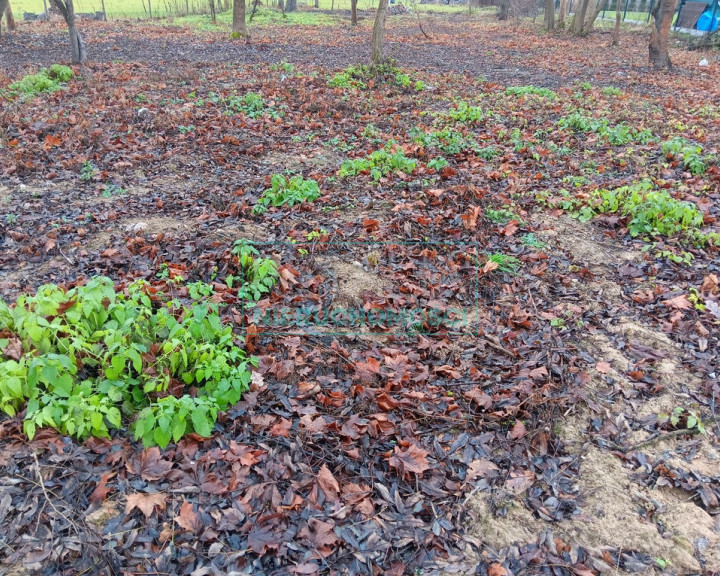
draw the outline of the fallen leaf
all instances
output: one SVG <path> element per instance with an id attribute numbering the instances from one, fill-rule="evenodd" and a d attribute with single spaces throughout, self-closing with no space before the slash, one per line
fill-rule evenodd
<path id="1" fill-rule="evenodd" d="M 602 374 L 606 374 L 610 372 L 612 368 L 610 364 L 607 362 L 603 361 L 596 363 L 596 370 L 600 373 Z"/>
<path id="2" fill-rule="evenodd" d="M 401 450 L 399 446 L 394 447 L 394 453 L 389 459 L 389 465 L 399 471 L 403 477 L 408 473 L 414 473 L 420 475 L 424 472 L 429 469 L 430 465 L 426 457 L 430 454 L 413 443 L 405 450 Z"/>
<path id="3" fill-rule="evenodd" d="M 203 527 L 200 515 L 195 511 L 192 502 L 185 501 L 181 504 L 179 515 L 175 517 L 175 521 L 178 525 L 186 530 L 197 533 Z"/>
<path id="4" fill-rule="evenodd" d="M 318 483 L 325 494 L 326 498 L 329 502 L 333 502 L 337 501 L 340 490 L 340 485 L 327 466 L 323 464 L 318 473 L 317 477 Z"/>
<path id="5" fill-rule="evenodd" d="M 134 494 L 128 494 L 126 502 L 125 513 L 126 515 L 136 508 L 142 512 L 146 518 L 150 517 L 155 509 L 156 507 L 160 511 L 164 511 L 166 507 L 166 495 L 161 493 L 151 493 L 147 494 L 143 493 L 136 493 Z"/>

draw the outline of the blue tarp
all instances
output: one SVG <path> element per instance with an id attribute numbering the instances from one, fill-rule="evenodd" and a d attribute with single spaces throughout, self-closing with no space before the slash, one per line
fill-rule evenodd
<path id="1" fill-rule="evenodd" d="M 708 10 L 703 13 L 699 18 L 696 25 L 696 29 L 702 31 L 707 31 L 712 32 L 718 29 L 718 18 L 714 16 L 712 11 Z"/>

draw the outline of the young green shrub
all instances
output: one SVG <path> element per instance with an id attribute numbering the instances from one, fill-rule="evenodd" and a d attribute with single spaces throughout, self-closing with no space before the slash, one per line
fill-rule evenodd
<path id="1" fill-rule="evenodd" d="M 402 149 L 398 148 L 393 152 L 391 148 L 391 142 L 383 148 L 375 151 L 366 157 L 346 160 L 342 165 L 338 173 L 339 177 L 344 178 L 356 176 L 363 173 L 369 173 L 375 181 L 388 174 L 401 172 L 407 174 L 412 173 L 416 166 L 416 160 L 406 157 Z"/>
<path id="2" fill-rule="evenodd" d="M 232 327 L 221 322 L 216 304 L 205 297 L 212 294 L 212 287 L 201 283 L 187 285 L 192 302 L 187 305 L 158 293 L 152 295 L 147 282 L 137 281 L 129 285 L 126 292 L 118 292 L 109 278 L 95 277 L 85 285 L 65 291 L 52 284 L 40 287 L 34 296 L 22 295 L 12 308 L 0 300 L 0 323 L 4 335 L 0 341 L 0 410 L 13 416 L 26 407 L 24 430 L 31 439 L 39 427 L 48 426 L 68 435 L 83 439 L 89 436 L 108 437 L 111 429 L 133 428 L 135 437 L 147 445 L 157 444 L 163 447 L 192 431 L 204 437 L 210 435 L 218 413 L 238 401 L 250 382 L 249 364 L 256 364 L 234 343 Z"/>
<path id="3" fill-rule="evenodd" d="M 474 150 L 478 147 L 472 136 L 466 136 L 461 133 L 450 128 L 446 128 L 439 131 L 427 132 L 417 129 L 412 129 L 410 134 L 414 142 L 426 148 L 430 147 L 438 150 L 445 154 L 456 155 L 468 150 Z"/>
<path id="4" fill-rule="evenodd" d="M 254 92 L 247 92 L 242 97 L 234 95 L 227 98 L 225 102 L 228 111 L 235 113 L 242 113 L 247 117 L 253 119 L 264 116 L 268 116 L 271 118 L 278 118 L 283 114 L 275 108 L 267 105 L 262 95 Z"/>
<path id="5" fill-rule="evenodd" d="M 244 279 L 238 294 L 240 298 L 254 302 L 260 299 L 264 294 L 268 294 L 276 284 L 279 278 L 277 263 L 269 258 L 260 258 L 259 252 L 249 240 L 241 239 L 235 242 L 232 252 L 237 258 Z"/>
<path id="6" fill-rule="evenodd" d="M 281 174 L 274 174 L 271 180 L 271 188 L 265 190 L 253 209 L 253 213 L 260 214 L 266 212 L 269 207 L 292 206 L 305 202 L 311 202 L 317 199 L 320 195 L 320 191 L 317 181 L 310 179 L 306 180 L 299 174 L 288 179 Z"/>
<path id="7" fill-rule="evenodd" d="M 480 106 L 472 106 L 464 101 L 459 101 L 454 109 L 450 109 L 446 114 L 448 118 L 458 123 L 476 123 L 485 120 L 487 116 Z"/>
<path id="8" fill-rule="evenodd" d="M 703 151 L 703 147 L 698 144 L 681 137 L 676 137 L 667 141 L 662 144 L 662 150 L 663 154 L 669 157 L 674 157 L 682 160 L 684 166 L 694 175 L 698 175 L 702 174 L 708 169 L 705 161 L 701 155 Z"/>

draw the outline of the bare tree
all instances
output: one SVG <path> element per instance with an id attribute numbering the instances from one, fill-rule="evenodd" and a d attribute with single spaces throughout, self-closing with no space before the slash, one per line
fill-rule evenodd
<path id="1" fill-rule="evenodd" d="M 233 17 L 231 38 L 234 39 L 242 38 L 249 39 L 248 29 L 246 23 L 246 0 L 233 0 Z"/>
<path id="2" fill-rule="evenodd" d="M 51 0 L 63 17 L 68 27 L 70 39 L 71 57 L 73 63 L 84 63 L 87 58 L 86 48 L 81 35 L 75 24 L 75 17 L 73 0 Z"/>
<path id="3" fill-rule="evenodd" d="M 8 1 L 4 13 L 6 20 L 8 31 L 14 31 L 17 27 L 9 0 Z M 0 20 L 1 18 L 1 13 L 0 14 Z"/>
<path id="4" fill-rule="evenodd" d="M 591 1 L 591 6 L 593 6 L 590 13 L 586 15 L 585 22 L 583 26 L 582 34 L 586 35 L 590 33 L 600 13 L 603 9 L 607 1 L 608 0 L 596 0 L 593 5 L 592 0 Z"/>
<path id="5" fill-rule="evenodd" d="M 672 67 L 669 55 L 669 34 L 672 21 L 676 7 L 677 0 L 659 0 L 652 11 L 653 20 L 651 28 L 651 32 L 649 46 L 649 59 L 652 66 L 656 69 L 664 69 L 668 70 Z"/>
<path id="6" fill-rule="evenodd" d="M 578 0 L 578 6 L 574 15 L 571 26 L 571 30 L 573 34 L 578 35 L 582 35 L 585 21 L 586 14 L 588 6 L 590 0 Z"/>
<path id="7" fill-rule="evenodd" d="M 373 64 L 380 64 L 384 59 L 383 44 L 384 28 L 387 15 L 388 0 L 379 0 L 376 16 L 373 29 L 371 45 L 371 51 Z"/>
<path id="8" fill-rule="evenodd" d="M 613 31 L 612 40 L 612 46 L 619 46 L 619 38 L 621 26 L 621 22 L 622 18 L 620 7 L 619 0 L 618 0 L 616 4 L 616 13 L 615 26 Z"/>
<path id="9" fill-rule="evenodd" d="M 357 6 L 358 0 L 351 0 L 351 25 L 353 26 L 357 26 L 358 22 L 357 17 Z"/>
<path id="10" fill-rule="evenodd" d="M 544 18 L 545 26 L 547 30 L 553 30 L 555 25 L 555 0 L 545 0 L 545 13 Z"/>
<path id="11" fill-rule="evenodd" d="M 286 0 L 285 7 L 285 11 L 288 12 L 293 12 L 297 10 L 297 0 Z"/>
<path id="12" fill-rule="evenodd" d="M 567 15 L 568 5 L 568 0 L 560 0 L 560 4 L 558 14 L 556 27 L 561 28 L 565 26 L 565 19 Z"/>
<path id="13" fill-rule="evenodd" d="M 8 7 L 9 9 L 9 0 L 0 0 L 0 37 L 2 33 L 2 17 Z M 10 27 L 8 24 L 8 29 L 10 29 Z"/>

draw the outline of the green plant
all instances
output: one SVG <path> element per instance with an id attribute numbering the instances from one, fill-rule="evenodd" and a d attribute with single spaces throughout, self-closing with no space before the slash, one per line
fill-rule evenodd
<path id="1" fill-rule="evenodd" d="M 488 261 L 498 265 L 495 269 L 503 273 L 515 274 L 519 271 L 521 264 L 520 260 L 512 256 L 498 252 L 488 254 Z"/>
<path id="2" fill-rule="evenodd" d="M 27 75 L 20 80 L 11 84 L 8 88 L 9 94 L 16 94 L 20 93 L 30 96 L 45 92 L 54 92 L 62 89 L 63 85 L 70 81 L 74 75 L 73 70 L 66 66 L 55 64 L 48 69 L 41 69 L 37 74 Z"/>
<path id="3" fill-rule="evenodd" d="M 328 235 L 328 231 L 323 228 L 318 229 L 320 230 L 314 230 L 310 232 L 306 235 L 306 239 L 309 241 L 313 241 L 321 238 Z"/>
<path id="4" fill-rule="evenodd" d="M 443 168 L 449 165 L 448 161 L 442 156 L 438 156 L 427 162 L 427 167 L 434 170 L 438 172 Z"/>
<path id="5" fill-rule="evenodd" d="M 96 173 L 96 169 L 94 165 L 89 161 L 85 161 L 82 166 L 80 174 L 80 179 L 86 182 L 90 182 L 94 177 Z"/>
<path id="6" fill-rule="evenodd" d="M 269 67 L 270 71 L 279 71 L 283 72 L 287 74 L 293 74 L 295 69 L 294 64 L 284 61 L 280 61 L 282 62 L 271 63 Z"/>
<path id="7" fill-rule="evenodd" d="M 271 187 L 264 192 L 253 209 L 253 213 L 257 214 L 261 214 L 267 211 L 268 207 L 291 206 L 305 202 L 311 202 L 317 199 L 320 195 L 320 191 L 317 181 L 310 179 L 306 180 L 299 174 L 288 179 L 281 174 L 274 174 L 271 180 Z"/>
<path id="8" fill-rule="evenodd" d="M 427 132 L 414 128 L 409 132 L 415 143 L 422 145 L 424 147 L 432 147 L 437 149 L 446 154 L 452 155 L 456 155 L 468 150 L 475 150 L 477 147 L 475 140 L 470 136 L 466 136 L 450 128 L 446 128 L 439 131 Z"/>
<path id="9" fill-rule="evenodd" d="M 13 213 L 7 213 L 5 217 L 5 220 L 8 225 L 12 225 L 16 222 L 17 218 L 17 215 Z"/>
<path id="10" fill-rule="evenodd" d="M 209 437 L 218 412 L 238 401 L 250 382 L 249 363 L 256 364 L 233 341 L 232 327 L 221 322 L 216 304 L 189 289 L 192 302 L 186 305 L 152 290 L 144 280 L 131 283 L 124 292 L 116 290 L 110 278 L 95 277 L 85 285 L 65 291 L 54 285 L 41 286 L 34 296 L 22 295 L 12 308 L 0 300 L 0 325 L 5 335 L 0 343 L 0 393 L 0 409 L 11 416 L 26 408 L 24 431 L 31 439 L 39 427 L 50 426 L 65 434 L 81 438 L 89 436 L 107 437 L 112 428 L 122 429 L 125 421 L 133 427 L 135 437 L 147 445 L 158 444 L 164 446 L 190 432 Z M 6 356 L 10 340 L 17 343 L 12 357 Z M 205 285 L 202 294 L 212 294 L 212 287 Z"/>
<path id="11" fill-rule="evenodd" d="M 225 103 L 229 111 L 236 113 L 242 113 L 247 117 L 253 119 L 264 116 L 268 116 L 271 118 L 278 118 L 282 115 L 280 111 L 273 107 L 266 104 L 262 95 L 254 92 L 247 92 L 242 97 L 233 95 L 226 99 Z"/>
<path id="12" fill-rule="evenodd" d="M 238 293 L 239 297 L 255 302 L 265 294 L 270 292 L 279 279 L 279 274 L 277 263 L 270 258 L 261 258 L 258 250 L 254 247 L 253 243 L 245 239 L 240 239 L 235 242 L 232 252 L 237 258 L 243 277 L 243 282 Z"/>
<path id="13" fill-rule="evenodd" d="M 480 106 L 472 106 L 464 101 L 458 101 L 455 109 L 451 109 L 446 113 L 447 117 L 456 122 L 463 123 L 476 123 L 485 120 L 487 116 Z"/>
<path id="14" fill-rule="evenodd" d="M 475 151 L 478 157 L 482 158 L 489 161 L 503 153 L 497 148 L 493 146 L 488 146 L 483 148 L 477 148 Z"/>
<path id="15" fill-rule="evenodd" d="M 121 186 L 115 184 L 107 183 L 104 188 L 102 193 L 102 197 L 109 198 L 113 196 L 124 195 L 127 191 Z"/>
<path id="16" fill-rule="evenodd" d="M 676 137 L 661 144 L 663 154 L 669 157 L 674 157 L 682 159 L 683 165 L 690 170 L 693 175 L 698 175 L 702 174 L 707 170 L 707 166 L 703 158 L 700 156 L 704 148 L 700 145 L 680 137 Z"/>
<path id="17" fill-rule="evenodd" d="M 194 125 L 189 125 L 187 126 L 183 125 L 179 125 L 178 128 L 179 132 L 184 135 L 191 132 L 194 132 L 196 128 Z"/>
<path id="18" fill-rule="evenodd" d="M 338 173 L 339 177 L 344 178 L 356 176 L 362 173 L 369 173 L 375 181 L 391 173 L 396 173 L 400 172 L 408 174 L 413 172 L 416 166 L 416 160 L 406 157 L 402 149 L 399 148 L 393 152 L 391 147 L 393 142 L 389 142 L 384 148 L 375 151 L 366 157 L 346 160 L 342 165 Z"/>
<path id="19" fill-rule="evenodd" d="M 678 429 L 685 428 L 689 430 L 695 430 L 705 435 L 706 430 L 704 425 L 695 411 L 689 410 L 679 406 L 674 408 L 670 414 L 662 413 L 658 413 L 658 424 L 663 425 L 669 424 L 672 428 Z"/>
<path id="20" fill-rule="evenodd" d="M 510 210 L 502 208 L 498 209 L 486 208 L 484 212 L 485 217 L 490 221 L 494 223 L 500 224 L 504 224 L 515 217 L 514 213 Z"/>
<path id="21" fill-rule="evenodd" d="M 419 80 L 417 80 L 414 85 L 414 91 L 418 92 L 422 91 L 426 89 L 426 85 L 423 81 Z"/>
<path id="22" fill-rule="evenodd" d="M 608 96 L 620 96 L 624 93 L 623 92 L 620 88 L 613 86 L 607 86 L 602 89 L 602 91 L 603 95 Z"/>
<path id="23" fill-rule="evenodd" d="M 530 95 L 535 95 L 550 99 L 556 98 L 557 94 L 550 89 L 530 85 L 526 86 L 520 86 L 508 87 L 505 92 L 509 95 L 519 96 Z"/>
<path id="24" fill-rule="evenodd" d="M 532 233 L 528 233 L 520 237 L 520 242 L 524 245 L 530 248 L 539 249 L 543 249 L 546 247 L 546 243 L 540 240 Z"/>

